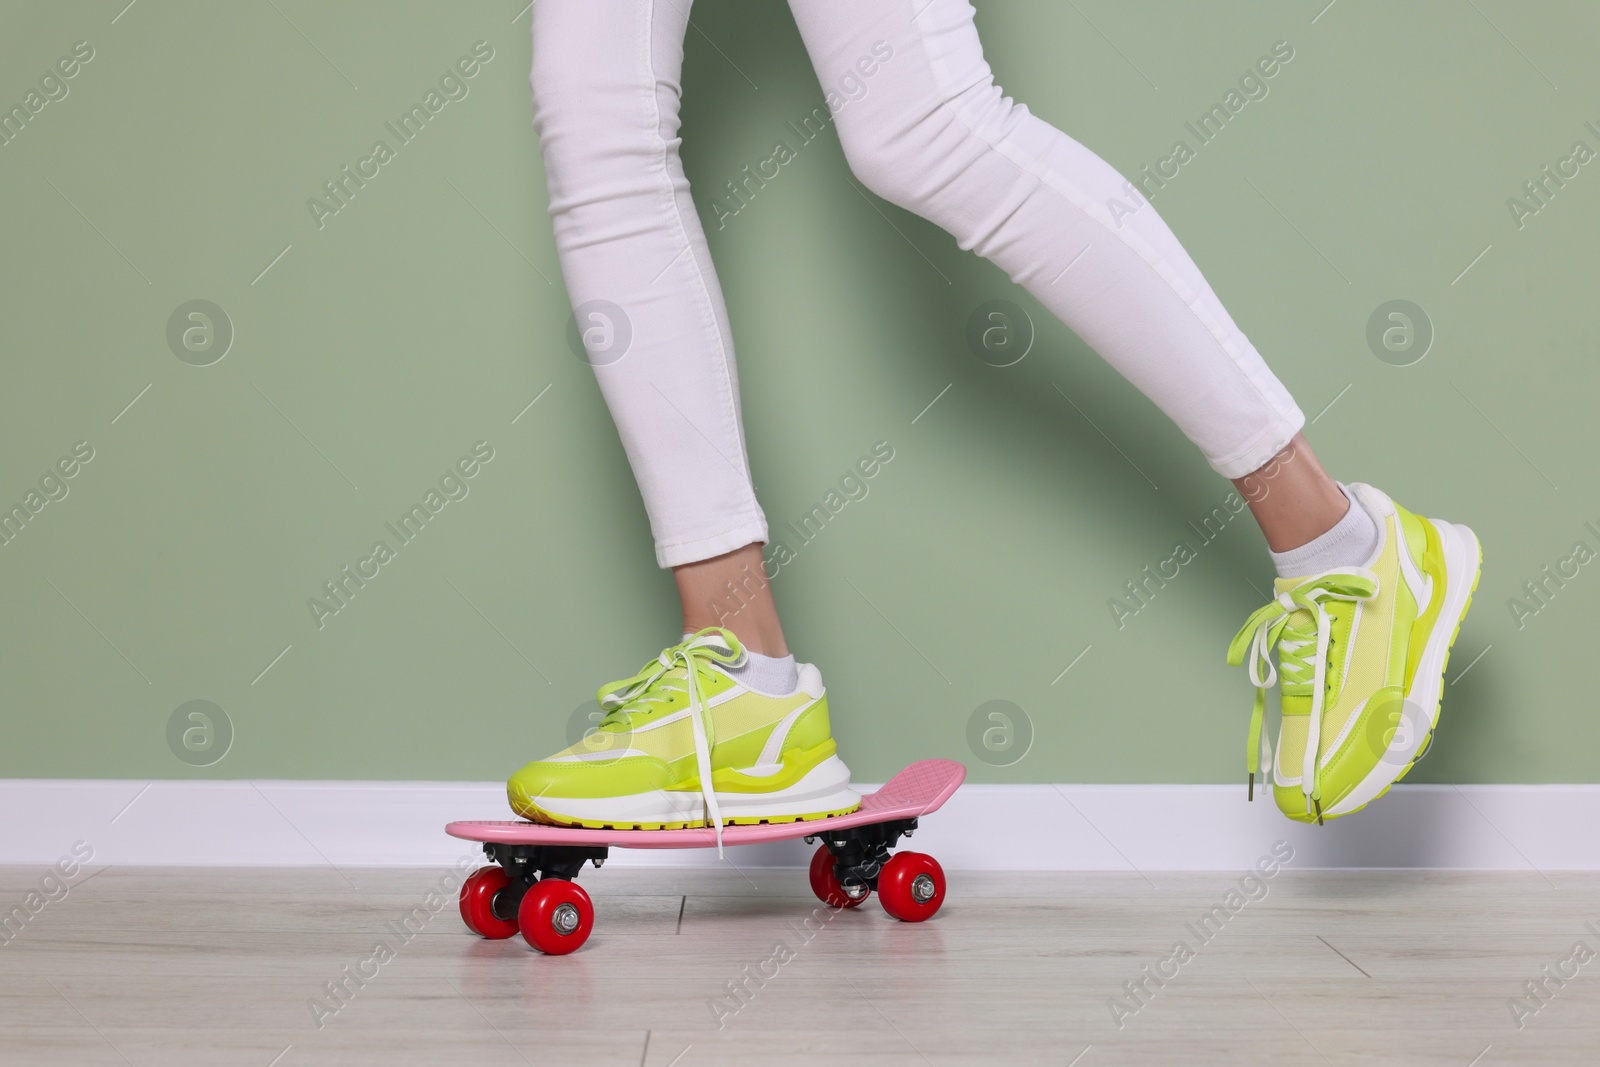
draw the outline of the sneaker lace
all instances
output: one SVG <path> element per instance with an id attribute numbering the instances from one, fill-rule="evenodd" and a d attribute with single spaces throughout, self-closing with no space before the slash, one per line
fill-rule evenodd
<path id="1" fill-rule="evenodd" d="M 712 661 L 736 668 L 746 662 L 747 654 L 734 634 L 724 628 L 709 627 L 664 650 L 632 677 L 603 685 L 597 693 L 597 702 L 607 713 L 600 728 L 626 726 L 632 711 L 653 712 L 653 705 L 670 703 L 676 693 L 687 693 L 700 788 L 708 817 L 714 826 L 719 859 L 723 856 L 722 833 L 723 826 L 712 782 L 711 751 L 716 741 L 710 710 L 701 696 L 701 679 L 710 676 Z"/>
<path id="2" fill-rule="evenodd" d="M 1262 730 L 1266 690 L 1276 683 L 1279 671 L 1273 666 L 1271 651 L 1276 647 L 1285 684 L 1310 683 L 1311 705 L 1301 780 L 1308 815 L 1314 810 L 1321 823 L 1320 732 L 1326 694 L 1331 684 L 1327 674 L 1333 620 L 1323 602 L 1331 600 L 1353 602 L 1377 596 L 1379 578 L 1365 567 L 1347 570 L 1323 572 L 1306 578 L 1251 614 L 1229 644 L 1228 663 L 1235 667 L 1248 660 L 1249 679 L 1256 688 L 1247 741 L 1248 798 L 1253 799 L 1253 783 L 1263 764 L 1271 765 L 1271 754 Z M 1293 624 L 1291 619 L 1302 610 L 1307 615 Z"/>

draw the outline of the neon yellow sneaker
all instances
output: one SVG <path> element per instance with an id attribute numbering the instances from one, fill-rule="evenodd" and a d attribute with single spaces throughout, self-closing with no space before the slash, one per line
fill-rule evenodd
<path id="1" fill-rule="evenodd" d="M 1468 527 L 1414 515 L 1371 486 L 1356 483 L 1348 487 L 1381 527 L 1380 546 L 1364 566 L 1275 580 L 1276 599 L 1254 612 L 1229 644 L 1228 663 L 1236 666 L 1248 660 L 1251 683 L 1257 687 L 1247 745 L 1250 796 L 1260 767 L 1271 763 L 1274 798 L 1287 818 L 1308 823 L 1353 813 L 1383 794 L 1427 751 L 1438 716 L 1443 676 L 1449 650 L 1479 579 L 1482 549 Z M 1269 655 L 1276 646 L 1281 672 L 1281 722 L 1275 763 L 1262 732 L 1265 691 L 1279 678 Z"/>
<path id="2" fill-rule="evenodd" d="M 812 664 L 798 664 L 799 686 L 792 695 L 773 696 L 750 689 L 722 668 L 744 664 L 746 654 L 736 636 L 725 628 L 709 627 L 664 650 L 632 677 L 600 687 L 596 699 L 607 713 L 598 728 L 574 746 L 523 767 L 508 781 L 508 798 L 516 814 L 538 822 L 596 828 L 649 829 L 716 826 L 735 823 L 786 822 L 848 813 L 859 807 L 860 797 L 850 786 L 850 771 L 836 754 L 820 672 Z"/>

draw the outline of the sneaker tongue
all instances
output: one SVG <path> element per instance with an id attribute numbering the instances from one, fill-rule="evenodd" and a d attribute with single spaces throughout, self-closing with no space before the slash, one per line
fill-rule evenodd
<path id="1" fill-rule="evenodd" d="M 1284 716 L 1310 716 L 1312 704 L 1311 683 L 1295 683 L 1283 686 L 1280 690 L 1280 714 Z"/>

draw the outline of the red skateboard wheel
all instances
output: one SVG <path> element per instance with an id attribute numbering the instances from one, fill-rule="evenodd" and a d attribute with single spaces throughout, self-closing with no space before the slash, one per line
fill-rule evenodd
<path id="1" fill-rule="evenodd" d="M 519 908 L 517 924 L 525 940 L 532 946 L 547 954 L 560 955 L 571 953 L 584 944 L 592 929 L 594 918 L 593 906 L 585 890 L 572 881 L 556 878 L 546 878 L 532 885 L 523 897 Z"/>
<path id="2" fill-rule="evenodd" d="M 940 909 L 945 893 L 945 878 L 941 867 L 931 856 L 914 852 L 900 852 L 890 858 L 879 875 L 878 894 L 885 910 L 896 919 L 908 922 L 920 922 L 932 917 Z"/>
<path id="3" fill-rule="evenodd" d="M 865 901 L 871 890 L 864 892 L 854 899 L 845 893 L 834 872 L 835 860 L 827 845 L 820 845 L 814 855 L 810 864 L 809 873 L 811 888 L 819 900 L 831 907 L 840 908 L 853 908 Z"/>
<path id="4" fill-rule="evenodd" d="M 465 925 L 473 932 L 489 939 L 506 939 L 519 932 L 516 918 L 502 918 L 495 914 L 493 904 L 496 895 L 509 884 L 510 878 L 502 867 L 496 865 L 481 868 L 468 877 L 460 892 L 459 901 L 460 911 Z"/>

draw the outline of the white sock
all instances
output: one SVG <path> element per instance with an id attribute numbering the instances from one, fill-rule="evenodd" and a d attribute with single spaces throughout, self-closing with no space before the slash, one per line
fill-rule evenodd
<path id="1" fill-rule="evenodd" d="M 1341 568 L 1366 565 L 1381 543 L 1381 531 L 1377 523 L 1355 496 L 1343 483 L 1337 483 L 1351 504 L 1346 513 L 1334 527 L 1306 544 L 1283 552 L 1269 552 L 1281 578 L 1293 578 Z"/>
<path id="2" fill-rule="evenodd" d="M 739 668 L 727 668 L 728 672 L 746 686 L 764 694 L 782 696 L 793 694 L 798 686 L 798 675 L 796 661 L 792 654 L 781 657 L 769 657 L 746 649 L 747 661 Z"/>

